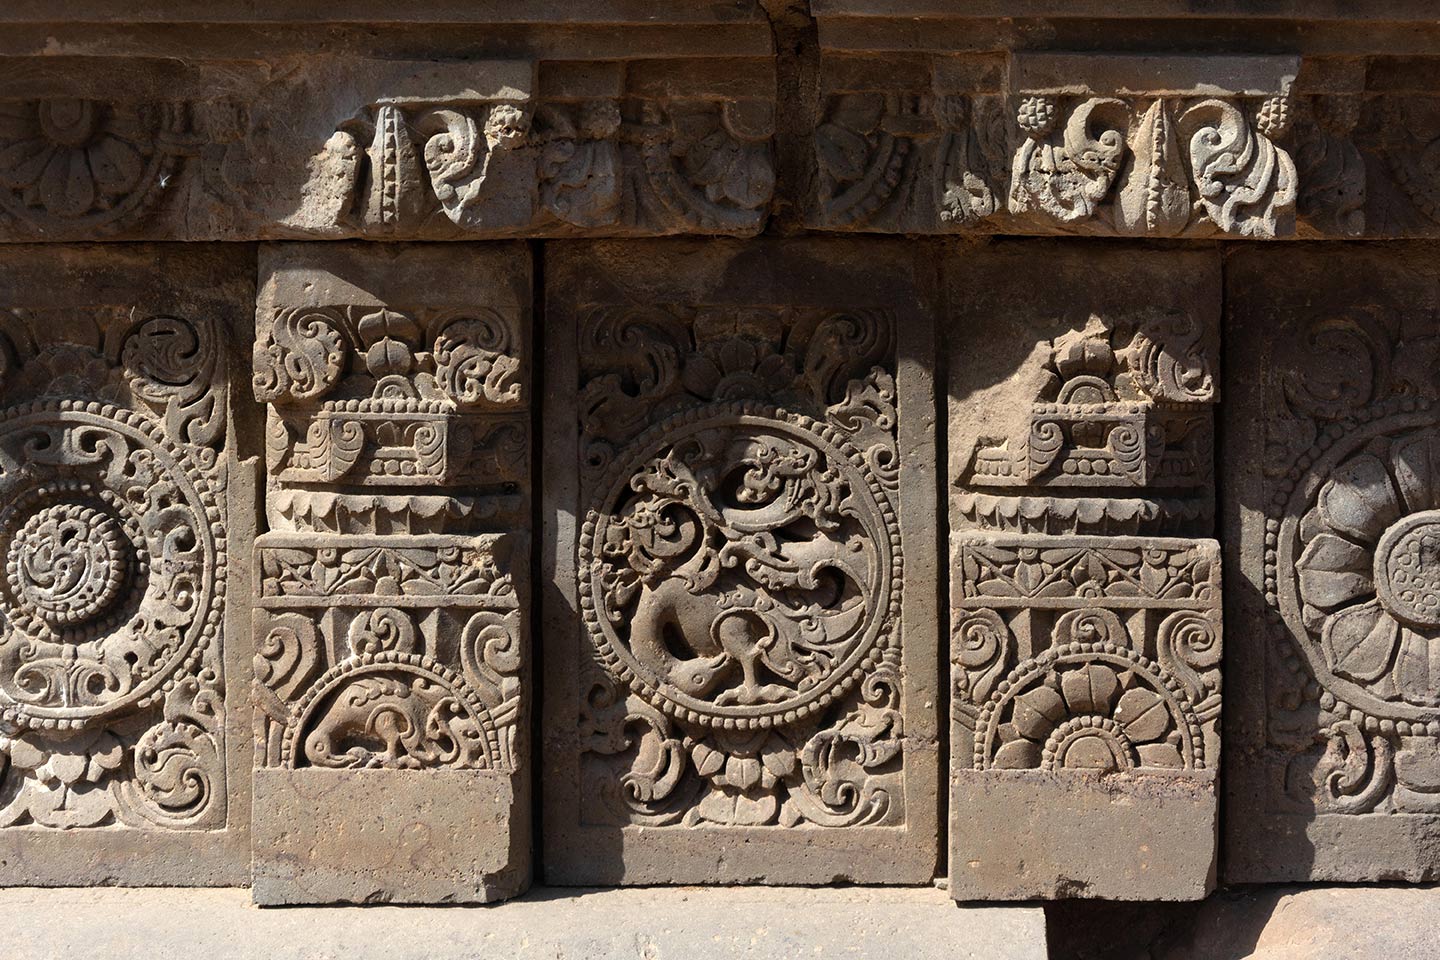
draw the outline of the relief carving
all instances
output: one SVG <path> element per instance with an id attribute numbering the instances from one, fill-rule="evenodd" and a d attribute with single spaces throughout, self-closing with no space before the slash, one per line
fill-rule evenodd
<path id="1" fill-rule="evenodd" d="M 824 116 L 814 132 L 818 183 L 816 227 L 899 230 L 921 228 L 941 231 L 975 227 L 997 210 L 995 182 L 989 160 L 1004 149 L 993 145 L 1001 138 L 998 98 L 934 90 L 916 94 L 887 91 L 836 92 L 828 96 Z"/>
<path id="2" fill-rule="evenodd" d="M 199 313 L 190 318 L 102 305 L 32 308 L 0 306 L 0 336 L 4 344 L 3 410 L 0 414 L 0 557 L 0 826 L 48 829 L 219 830 L 226 825 L 225 709 L 221 635 L 227 588 L 225 425 L 224 335 L 215 317 Z"/>
<path id="3" fill-rule="evenodd" d="M 586 700 L 614 707 L 592 713 L 591 763 L 598 793 L 616 773 L 628 783 L 643 775 L 645 790 L 616 796 L 617 809 L 586 811 L 591 817 L 746 826 L 886 822 L 903 816 L 903 797 L 893 781 L 900 736 L 897 623 L 902 562 L 896 508 L 895 382 L 880 363 L 892 348 L 893 321 L 878 312 L 839 314 L 766 308 L 660 308 L 654 314 L 596 310 L 579 332 L 594 376 L 581 387 L 582 416 L 628 394 L 624 380 L 602 370 L 636 366 L 636 345 L 671 367 L 665 383 L 644 384 L 639 401 L 650 411 L 671 411 L 642 430 L 606 430 L 599 416 L 589 419 L 581 447 L 608 469 L 587 471 L 590 504 L 577 546 L 583 619 L 604 672 Z M 638 721 L 647 731 L 638 744 L 617 736 Z M 657 751 L 675 768 L 648 769 Z M 841 740 L 862 746 L 857 757 L 846 756 Z"/>
<path id="4" fill-rule="evenodd" d="M 1196 255 L 1120 250 L 1111 255 L 1084 254 L 1096 281 L 1040 285 L 1033 295 L 988 311 L 983 289 L 957 299 L 982 338 L 1005 329 L 1007 343 L 992 353 L 972 348 L 964 330 L 952 350 L 951 445 L 958 471 L 952 495 L 950 884 L 956 899 L 1026 899 L 1080 896 L 1116 899 L 1201 899 L 1214 884 L 1222 681 L 1221 563 L 1216 541 L 1153 534 L 1208 534 L 1213 515 L 1213 407 L 1218 399 L 1218 263 Z M 1016 264 L 1047 258 L 1058 275 L 1069 277 L 1067 254 L 1031 244 L 986 253 L 954 268 L 955 286 L 1013 274 Z M 1108 278 L 1117 267 L 1128 281 L 1123 293 L 1111 294 Z M 1164 877 L 1149 873 L 1154 856 L 1167 860 Z M 1073 842 L 1073 837 L 1106 838 L 1102 844 Z M 1144 304 L 1133 303 L 1137 285 L 1145 287 Z"/>
<path id="5" fill-rule="evenodd" d="M 70 97 L 53 97 L 29 100 L 0 100 L 0 229 L 21 237 L 90 239 L 133 230 L 141 226 L 175 196 L 208 204 L 234 202 L 215 182 L 217 170 L 229 161 L 228 148 L 242 139 L 246 123 L 244 108 L 227 102 L 201 104 L 182 100 L 129 102 Z"/>
<path id="6" fill-rule="evenodd" d="M 1026 138 L 1015 153 L 1009 196 L 1009 212 L 1051 221 L 1056 227 L 1127 236 L 1201 236 L 1217 232 L 1240 237 L 1272 238 L 1293 232 L 1297 187 L 1296 164 L 1281 143 L 1290 129 L 1291 104 L 1287 95 L 1273 96 L 1254 104 L 1210 97 L 1184 100 L 1101 97 L 1082 99 L 1037 95 L 1020 99 L 1015 121 Z"/>
<path id="7" fill-rule="evenodd" d="M 1319 419 L 1314 444 L 1279 478 L 1266 518 L 1265 585 L 1274 628 L 1294 646 L 1282 659 L 1294 682 L 1279 684 L 1272 702 L 1274 729 L 1286 748 L 1310 747 L 1291 760 L 1285 786 L 1287 805 L 1339 813 L 1440 813 L 1440 795 L 1432 771 L 1433 738 L 1440 732 L 1440 672 L 1431 649 L 1440 637 L 1433 580 L 1437 503 L 1435 489 L 1440 443 L 1430 398 L 1391 394 L 1392 386 L 1379 384 L 1371 402 L 1336 411 L 1339 420 Z M 1385 339 L 1369 344 L 1383 354 L 1401 347 Z M 1347 366 L 1362 377 L 1376 372 L 1351 358 Z M 1314 724 L 1311 743 L 1299 723 Z M 1300 691 L 1298 700 L 1280 692 L 1291 686 Z"/>
<path id="8" fill-rule="evenodd" d="M 958 541 L 960 611 L 952 635 L 955 721 L 973 745 L 974 769 L 1081 769 L 1109 773 L 1136 770 L 1193 770 L 1215 765 L 1217 756 L 1221 650 L 1219 559 L 1213 543 L 1159 539 L 971 536 Z"/>
<path id="9" fill-rule="evenodd" d="M 875 291 L 822 291 L 797 283 L 793 302 L 775 294 L 811 269 L 824 244 L 750 249 L 656 243 L 653 256 L 610 275 L 597 271 L 616 248 L 599 243 L 563 253 L 558 260 L 560 303 L 571 303 L 573 353 L 574 401 L 551 418 L 550 470 L 576 477 L 573 492 L 551 492 L 553 510 L 576 518 L 573 532 L 557 542 L 557 588 L 573 595 L 570 607 L 550 611 L 560 681 L 547 688 L 547 728 L 557 751 L 547 807 L 552 875 L 640 883 L 652 877 L 797 882 L 838 871 L 857 877 L 921 875 L 930 834 L 911 796 L 929 775 L 932 697 L 916 693 L 926 668 L 909 653 L 927 642 L 923 595 L 906 597 L 906 571 L 931 569 L 924 542 L 907 551 L 903 486 L 906 388 L 896 378 L 900 342 L 924 329 L 923 318 L 902 313 L 908 261 L 890 264 L 900 308 Z M 742 256 L 765 295 L 751 299 L 714 278 L 742 267 L 731 256 Z M 586 851 L 623 835 L 639 845 L 625 864 L 596 861 Z M 804 843 L 808 862 L 779 863 L 754 858 L 759 845 Z M 871 842 L 894 852 L 884 863 L 854 865 L 843 851 Z M 705 849 L 728 851 L 719 865 Z"/>
<path id="10" fill-rule="evenodd" d="M 407 248 L 388 253 L 355 248 L 276 247 L 258 309 L 253 391 L 267 405 L 268 531 L 256 541 L 255 697 L 258 708 L 256 898 L 267 903 L 333 899 L 496 899 L 522 890 L 529 869 L 517 850 L 529 841 L 516 823 L 525 703 L 529 456 L 527 313 L 518 286 L 529 272 L 513 250 Z M 385 810 L 411 803 L 471 804 L 470 825 L 426 856 L 445 866 L 436 872 L 417 863 L 382 876 L 364 868 L 392 855 L 369 847 L 356 848 L 340 873 L 312 852 L 290 867 L 292 837 L 318 835 L 351 814 L 307 806 L 315 782 L 357 802 L 378 792 Z M 434 284 L 435 257 L 453 257 L 495 285 L 457 288 Z M 360 888 L 342 880 L 345 868 L 360 871 Z M 351 293 L 316 297 L 313 288 Z"/>
<path id="11" fill-rule="evenodd" d="M 1208 518 L 1213 446 L 1213 407 L 1218 398 L 1213 361 L 1213 336 L 1186 310 L 1160 307 L 1113 315 L 1091 314 L 1083 328 L 1064 333 L 1041 347 L 1042 366 L 1033 380 L 1037 388 L 1023 432 L 999 440 L 983 437 L 961 479 L 956 504 L 964 518 L 979 526 L 1020 531 L 1121 533 L 1194 528 Z"/>
<path id="12" fill-rule="evenodd" d="M 1247 692 L 1233 736 L 1240 751 L 1234 780 L 1246 817 L 1227 828 L 1231 876 L 1365 880 L 1378 874 L 1418 879 L 1435 875 L 1433 858 L 1411 840 L 1440 814 L 1440 785 L 1434 760 L 1440 728 L 1440 672 L 1436 669 L 1440 622 L 1435 610 L 1434 579 L 1440 437 L 1434 369 L 1440 344 L 1433 293 L 1435 273 L 1424 250 L 1399 248 L 1382 263 L 1370 251 L 1342 256 L 1320 251 L 1288 263 L 1247 258 L 1236 265 L 1233 284 L 1247 283 L 1257 270 L 1286 277 L 1273 292 L 1231 309 L 1245 364 L 1237 374 L 1249 422 L 1237 430 L 1237 459 L 1226 468 L 1241 501 L 1229 506 L 1232 551 L 1253 589 L 1228 596 L 1229 615 L 1255 624 L 1256 642 L 1241 652 L 1231 672 Z"/>
<path id="13" fill-rule="evenodd" d="M 774 132 L 773 104 L 769 100 L 713 97 L 700 90 L 693 96 L 656 100 L 627 94 L 618 77 L 610 94 L 540 100 L 532 96 L 533 64 L 502 62 L 428 66 L 412 77 L 395 77 L 386 91 L 340 125 L 311 160 L 299 227 L 311 232 L 385 236 L 552 233 L 601 228 L 646 232 L 700 231 L 751 235 L 762 227 L 776 182 L 770 142 Z M 476 89 L 490 81 L 493 91 Z"/>

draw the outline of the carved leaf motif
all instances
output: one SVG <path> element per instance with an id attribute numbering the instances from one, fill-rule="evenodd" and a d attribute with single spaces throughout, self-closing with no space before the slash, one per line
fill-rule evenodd
<path id="1" fill-rule="evenodd" d="M 1064 717 L 1065 703 L 1059 692 L 1047 686 L 1039 686 L 1021 695 L 1016 698 L 1012 722 L 1020 735 L 1029 739 L 1043 741 L 1054 727 Z"/>
<path id="2" fill-rule="evenodd" d="M 1123 354 L 1126 363 L 1140 391 L 1151 399 L 1187 403 L 1208 403 L 1217 399 L 1212 368 L 1206 349 L 1204 332 L 1191 314 L 1181 311 L 1151 314 L 1140 325 Z"/>
<path id="3" fill-rule="evenodd" d="M 1144 688 L 1133 688 L 1123 693 L 1115 707 L 1114 716 L 1132 740 L 1139 742 L 1156 740 L 1164 734 L 1170 725 L 1169 713 L 1161 695 Z"/>
<path id="4" fill-rule="evenodd" d="M 1190 107 L 1180 119 L 1181 130 L 1190 130 L 1190 160 L 1200 201 L 1212 221 L 1224 232 L 1246 237 L 1271 238 L 1292 231 L 1297 191 L 1296 169 L 1289 153 L 1255 130 L 1237 106 L 1222 100 L 1209 99 Z"/>
<path id="5" fill-rule="evenodd" d="M 384 104 L 376 108 L 373 137 L 368 151 L 370 186 L 361 218 L 368 228 L 378 233 L 392 233 L 415 222 L 423 214 L 424 192 L 421 165 L 405 116 L 399 106 Z"/>
<path id="6" fill-rule="evenodd" d="M 561 220 L 583 227 L 594 227 L 615 222 L 621 214 L 622 161 L 619 144 L 614 139 L 622 124 L 619 106 L 612 99 L 582 104 L 578 123 L 559 105 L 542 106 L 540 116 L 550 128 L 550 136 L 543 149 L 540 162 L 541 202 Z"/>
<path id="7" fill-rule="evenodd" d="M 344 322 L 333 312 L 308 308 L 283 309 L 276 314 L 266 337 L 257 341 L 255 348 L 253 387 L 256 400 L 262 402 L 314 399 L 325 395 L 337 385 L 344 371 L 348 350 L 342 331 Z"/>
<path id="8" fill-rule="evenodd" d="M 1146 111 L 1132 137 L 1134 149 L 1123 173 L 1116 197 L 1115 222 L 1119 232 L 1133 235 L 1176 236 L 1184 230 L 1191 218 L 1191 198 L 1189 182 L 1168 104 L 1162 99 L 1156 99 Z"/>
<path id="9" fill-rule="evenodd" d="M 434 349 L 436 376 L 442 390 L 461 407 L 507 407 L 521 403 L 522 387 L 519 379 L 520 359 L 512 354 L 511 336 L 503 320 L 494 314 L 480 317 L 459 319 L 451 322 L 436 337 Z"/>
<path id="10" fill-rule="evenodd" d="M 1093 98 L 1083 102 L 1072 111 L 1064 126 L 1060 146 L 1045 140 L 1048 126 L 1036 129 L 1016 153 L 1013 164 L 1009 206 L 1012 213 L 1038 212 L 1062 223 L 1072 223 L 1092 217 L 1114 183 L 1126 150 L 1125 134 L 1128 124 L 1129 109 L 1123 101 L 1107 98 Z"/>
<path id="11" fill-rule="evenodd" d="M 217 381 L 217 361 L 220 345 L 215 324 L 208 320 L 193 322 L 179 317 L 155 316 L 143 320 L 126 335 L 119 360 L 133 392 L 144 399 L 165 405 L 165 421 L 168 434 L 180 441 L 205 446 L 217 445 L 223 436 L 225 411 L 223 388 Z"/>

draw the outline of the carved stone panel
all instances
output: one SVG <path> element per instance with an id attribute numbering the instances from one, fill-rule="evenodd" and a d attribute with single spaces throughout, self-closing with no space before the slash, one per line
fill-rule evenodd
<path id="1" fill-rule="evenodd" d="M 1218 398 L 1219 261 L 1216 254 L 1012 242 L 958 256 L 947 265 L 949 305 L 952 619 L 950 637 L 951 694 L 950 885 L 956 899 L 1031 899 L 1080 896 L 1120 899 L 1199 899 L 1214 885 L 1221 688 L 1220 558 L 1218 544 L 1205 538 L 1213 522 L 1213 406 Z M 1015 296 L 1015 283 L 1041 269 L 1049 277 Z"/>
<path id="2" fill-rule="evenodd" d="M 937 761 L 932 346 L 915 253 L 879 244 L 796 242 L 559 245 L 546 261 L 551 340 L 547 347 L 546 539 L 545 877 L 555 883 L 725 883 L 926 882 L 936 862 Z"/>
<path id="3" fill-rule="evenodd" d="M 1440 527 L 1440 379 L 1440 274 L 1433 245 L 1395 245 L 1382 250 L 1305 248 L 1236 257 L 1228 267 L 1230 369 L 1226 522 L 1229 563 L 1239 573 L 1227 595 L 1227 618 L 1234 624 L 1230 658 L 1236 709 L 1227 724 L 1227 877 L 1236 880 L 1428 880 L 1440 876 L 1440 853 L 1433 842 L 1440 822 L 1440 617 L 1436 613 L 1436 532 Z"/>
<path id="4" fill-rule="evenodd" d="M 256 542 L 255 696 L 257 705 L 254 895 L 260 903 L 491 900 L 519 893 L 529 881 L 529 804 L 525 758 L 529 481 L 529 262 L 520 246 L 371 247 L 273 246 L 262 251 L 253 380 L 255 398 L 266 403 L 267 531 Z"/>
<path id="5" fill-rule="evenodd" d="M 242 558 L 253 535 L 256 462 L 239 456 L 231 415 L 229 348 L 245 339 L 252 291 L 250 251 L 149 246 L 46 248 L 21 246 L 0 251 L 0 701 L 0 882 L 8 884 L 236 884 L 247 878 L 249 806 L 246 604 L 227 601 L 249 589 Z"/>

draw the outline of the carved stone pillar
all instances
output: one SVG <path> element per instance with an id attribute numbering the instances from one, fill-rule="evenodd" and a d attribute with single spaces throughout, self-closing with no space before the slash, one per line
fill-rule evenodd
<path id="1" fill-rule="evenodd" d="M 935 501 L 931 322 L 922 306 L 923 259 L 895 246 L 844 242 L 662 242 L 555 245 L 547 261 L 546 553 L 545 878 L 560 883 L 726 883 L 927 882 L 936 862 L 937 752 Z"/>
<path id="2" fill-rule="evenodd" d="M 1401 244 L 1361 250 L 1313 247 L 1239 252 L 1227 262 L 1228 340 L 1232 345 L 1228 385 L 1225 533 L 1232 582 L 1227 589 L 1226 616 L 1245 642 L 1231 644 L 1229 674 L 1235 708 L 1226 724 L 1227 775 L 1226 874 L 1230 880 L 1434 880 L 1440 873 L 1435 837 L 1440 826 L 1440 356 L 1440 273 L 1433 244 Z"/>
<path id="3" fill-rule="evenodd" d="M 262 250 L 253 386 L 256 399 L 266 403 L 267 531 L 256 541 L 255 693 L 257 706 L 253 894 L 258 903 L 493 900 L 521 892 L 529 881 L 529 791 L 525 760 L 529 479 L 529 260 L 520 245 L 416 247 L 290 245 Z"/>
<path id="4" fill-rule="evenodd" d="M 1213 522 L 1212 407 L 1217 398 L 1220 263 L 1216 253 L 1009 242 L 948 262 L 952 545 L 950 885 L 956 899 L 1029 899 L 1082 896 L 1129 899 L 1199 899 L 1213 885 L 1219 743 L 1221 623 L 1219 547 L 1207 535 Z"/>
<path id="5" fill-rule="evenodd" d="M 0 590 L 0 883 L 74 885 L 101 883 L 198 885 L 243 884 L 248 874 L 249 792 L 246 613 L 249 578 L 243 562 L 254 528 L 256 462 L 240 458 L 232 432 L 228 346 L 243 337 L 253 286 L 245 252 L 143 245 L 130 247 L 9 247 L 0 253 Z"/>

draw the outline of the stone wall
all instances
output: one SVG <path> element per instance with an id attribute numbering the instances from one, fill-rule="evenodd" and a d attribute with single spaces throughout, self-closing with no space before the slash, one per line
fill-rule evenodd
<path id="1" fill-rule="evenodd" d="M 493 901 L 548 884 L 947 885 L 955 900 L 1201 899 L 1220 882 L 1437 878 L 1440 857 L 1440 21 L 1425 2 L 978 0 L 616 0 L 317 5 L 10 1 L 0 16 L 0 884 L 250 885 L 257 903 Z"/>

